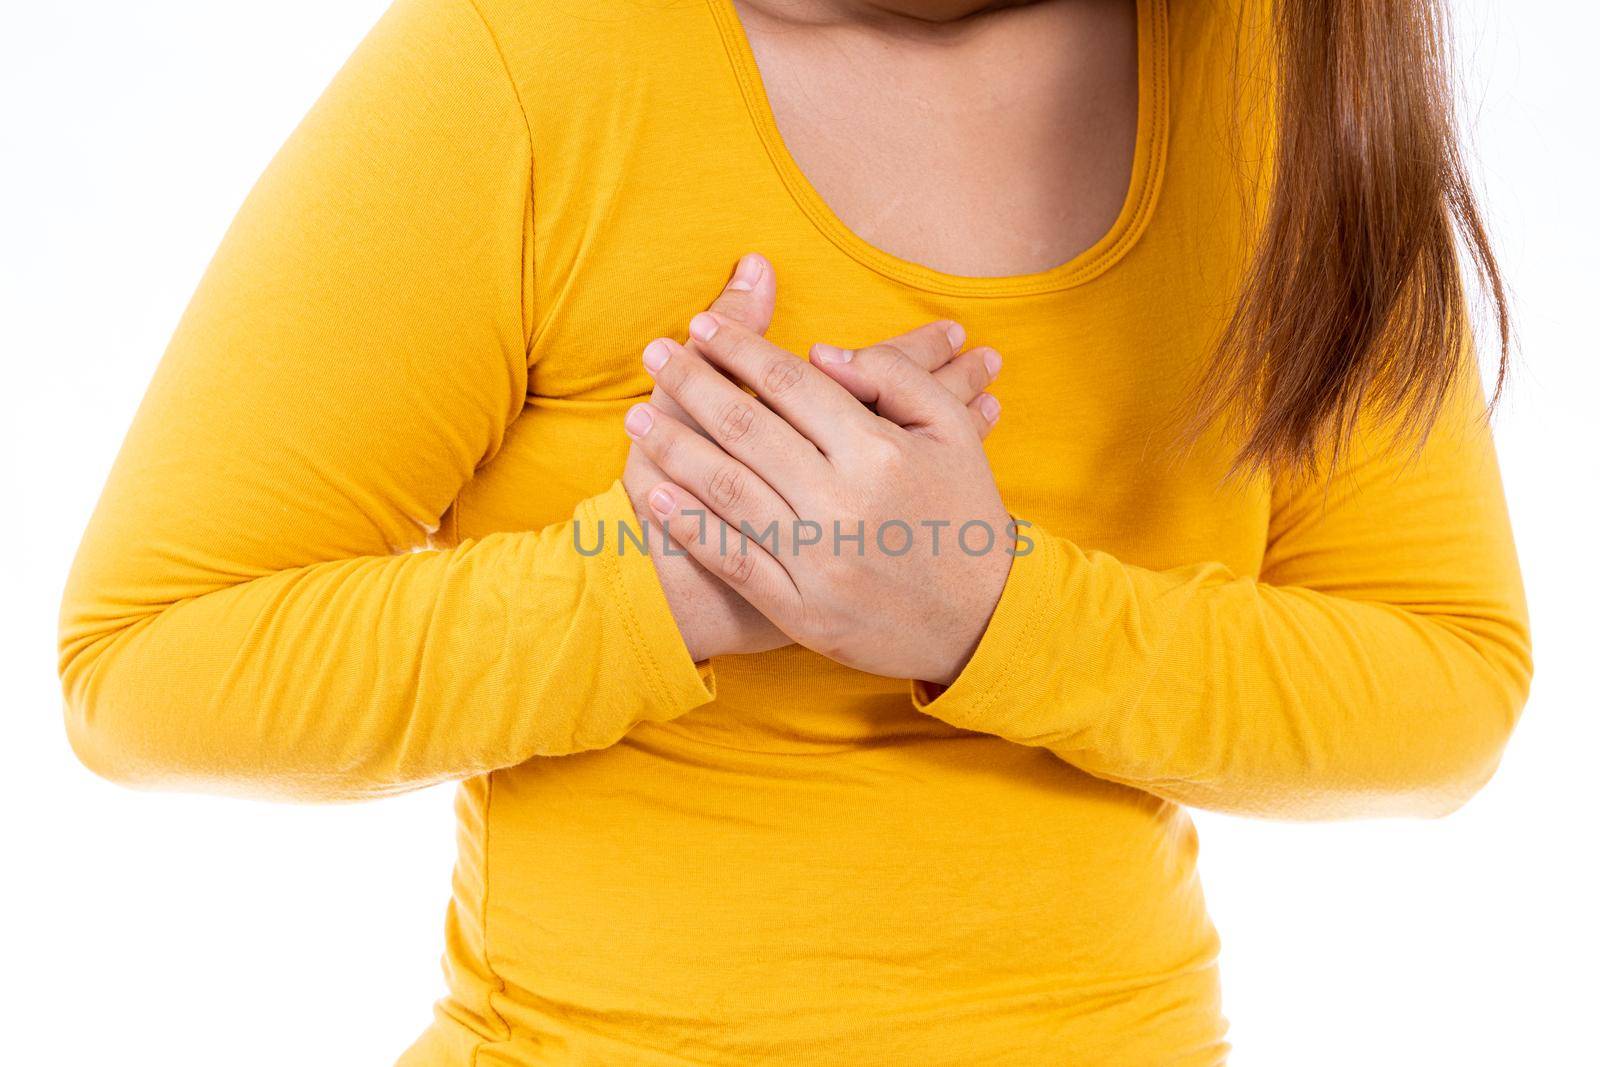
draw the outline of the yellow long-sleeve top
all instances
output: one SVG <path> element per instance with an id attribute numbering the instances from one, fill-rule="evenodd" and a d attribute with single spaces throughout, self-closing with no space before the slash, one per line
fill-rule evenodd
<path id="1" fill-rule="evenodd" d="M 1179 804 L 1288 816 L 1445 812 L 1487 778 L 1521 706 L 1531 674 L 1525 608 L 1479 384 L 1471 375 L 1418 456 L 1369 428 L 1334 477 L 1221 482 L 1232 448 L 1218 437 L 1185 454 L 1163 447 L 1237 280 L 1242 204 L 1227 133 L 1236 28 L 1217 6 L 1140 0 L 1140 138 L 1123 213 L 1101 242 L 1066 265 L 1025 277 L 962 279 L 885 255 L 840 225 L 783 149 L 741 27 L 725 0 L 400 0 L 359 50 L 247 200 L 163 360 L 88 530 L 64 600 L 62 663 L 71 741 L 92 769 L 130 783 L 325 798 L 369 797 L 459 779 L 460 853 L 447 927 L 448 996 L 403 1064 L 1131 1064 L 1219 1064 L 1225 1055 L 1212 930 L 1196 878 L 1194 829 Z M 936 700 L 907 681 L 864 675 L 800 648 L 692 663 L 646 557 L 576 551 L 572 530 L 634 520 L 621 486 L 623 412 L 652 388 L 638 357 L 649 338 L 681 333 L 746 249 L 763 250 L 779 271 L 778 344 L 863 344 L 942 316 L 1004 353 L 1003 419 L 986 447 L 1009 510 L 1034 524 L 975 659 Z"/>

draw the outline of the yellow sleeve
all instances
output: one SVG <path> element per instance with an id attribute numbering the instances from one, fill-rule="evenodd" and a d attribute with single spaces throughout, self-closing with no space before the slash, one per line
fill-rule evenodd
<path id="1" fill-rule="evenodd" d="M 493 456 L 526 399 L 531 150 L 525 118 L 490 33 L 468 0 L 401 0 L 384 17 L 271 165 L 235 220 L 154 376 L 84 538 L 64 596 L 59 650 L 69 736 L 82 761 L 102 775 L 130 783 L 325 798 L 368 797 L 615 742 L 636 722 L 670 718 L 710 699 L 709 674 L 691 663 L 648 559 L 636 552 L 579 553 L 572 523 L 582 523 L 585 547 L 635 516 L 620 484 L 578 505 L 572 522 L 432 549 L 429 535 L 473 472 Z"/>
<path id="2" fill-rule="evenodd" d="M 922 709 L 957 726 L 1047 748 L 1087 772 L 1186 804 L 1231 812 L 1303 818 L 1382 814 L 1441 814 L 1457 807 L 1490 776 L 1526 697 L 1532 671 L 1526 606 L 1479 383 L 1470 375 L 1457 390 L 1423 450 L 1385 446 L 1383 434 L 1363 433 L 1337 477 L 1275 491 L 1269 544 L 1259 580 L 1207 563 L 1161 571 L 1142 569 L 1036 529 L 1025 530 L 1035 548 L 1015 559 L 1002 599 L 974 658 L 949 689 L 936 696 L 920 683 L 913 690 Z"/>

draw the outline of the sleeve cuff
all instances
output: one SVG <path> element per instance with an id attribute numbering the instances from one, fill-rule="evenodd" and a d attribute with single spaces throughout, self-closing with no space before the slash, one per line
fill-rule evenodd
<path id="1" fill-rule="evenodd" d="M 641 539 L 626 541 L 621 532 L 624 525 L 642 537 L 635 509 L 619 479 L 604 492 L 579 504 L 578 519 L 606 532 L 605 547 L 598 560 L 639 673 L 649 690 L 650 719 L 665 721 L 715 699 L 715 675 L 709 663 L 697 664 L 691 659 L 649 556 L 638 548 Z"/>
<path id="2" fill-rule="evenodd" d="M 921 681 L 911 682 L 912 703 L 920 711 L 960 728 L 997 734 L 1004 725 L 996 721 L 996 707 L 1010 715 L 1016 707 L 1025 706 L 1033 683 L 1040 636 L 1050 626 L 1061 584 L 1062 551 L 1058 543 L 1033 526 L 1030 551 L 1016 555 L 991 620 L 971 659 L 949 687 Z"/>

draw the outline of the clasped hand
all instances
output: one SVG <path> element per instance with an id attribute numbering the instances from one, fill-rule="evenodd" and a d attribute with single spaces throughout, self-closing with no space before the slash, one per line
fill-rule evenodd
<path id="1" fill-rule="evenodd" d="M 748 255 L 724 295 L 734 306 L 700 313 L 689 323 L 690 347 L 665 337 L 647 345 L 642 360 L 658 386 L 652 400 L 629 409 L 624 426 L 647 464 L 630 457 L 628 481 L 637 501 L 641 480 L 654 482 L 644 495 L 648 512 L 686 554 L 791 640 L 849 666 L 871 673 L 948 684 L 961 672 L 986 628 L 1009 572 L 1017 531 L 1001 500 L 981 442 L 999 415 L 998 402 L 983 391 L 1000 367 L 993 349 L 960 350 L 965 336 L 954 323 L 933 323 L 887 342 L 852 351 L 818 343 L 807 362 L 762 337 L 774 290 L 771 267 Z M 684 636 L 696 657 L 750 649 L 699 642 Z M 672 604 L 681 628 L 686 612 Z"/>

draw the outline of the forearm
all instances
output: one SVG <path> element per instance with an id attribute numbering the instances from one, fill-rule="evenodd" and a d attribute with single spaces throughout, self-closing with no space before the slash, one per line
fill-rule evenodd
<path id="1" fill-rule="evenodd" d="M 589 556 L 577 552 L 570 522 L 535 531 L 497 534 L 447 550 L 336 560 L 272 574 L 167 604 L 159 580 L 141 582 L 151 604 L 137 610 L 79 582 L 69 590 L 64 620 L 62 665 L 70 738 L 84 762 L 105 776 L 132 784 L 331 799 L 379 795 L 509 766 L 530 758 L 608 746 L 641 720 L 670 718 L 710 698 L 709 676 L 688 659 L 647 558 L 617 555 L 613 541 L 627 498 L 617 486 L 577 509 L 588 542 L 604 524 L 608 549 Z M 89 559 L 80 574 L 98 570 Z"/>
<path id="2" fill-rule="evenodd" d="M 1016 561 L 1000 606 L 969 669 L 942 695 L 919 686 L 923 709 L 958 726 L 1048 748 L 1088 772 L 1196 806 L 1253 814 L 1302 817 L 1443 812 L 1459 805 L 1490 775 L 1525 697 L 1530 672 L 1525 625 L 1519 613 L 1476 604 L 1428 613 L 1265 584 L 1211 564 L 1158 572 L 1126 565 L 1036 530 L 1034 551 Z"/>

